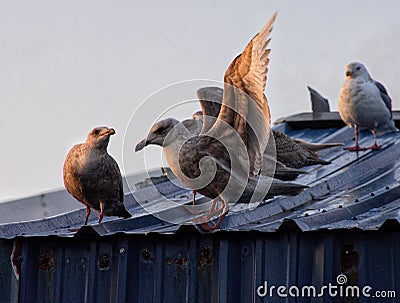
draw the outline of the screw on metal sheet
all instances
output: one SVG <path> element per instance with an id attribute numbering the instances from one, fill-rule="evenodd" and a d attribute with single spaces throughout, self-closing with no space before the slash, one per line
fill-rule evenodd
<path id="1" fill-rule="evenodd" d="M 120 254 L 123 255 L 126 253 L 126 249 L 123 247 L 121 247 L 120 250 Z"/>
<path id="2" fill-rule="evenodd" d="M 98 265 L 99 269 L 102 270 L 108 270 L 110 266 L 110 259 L 108 255 L 106 254 L 102 254 L 104 255 L 99 256 Z"/>
<path id="3" fill-rule="evenodd" d="M 353 216 L 352 219 L 352 220 L 356 221 L 354 220 L 357 220 L 357 217 L 355 216 Z"/>
<path id="4" fill-rule="evenodd" d="M 304 216 L 307 217 L 310 215 L 307 213 L 306 212 Z"/>
<path id="5" fill-rule="evenodd" d="M 141 253 L 143 257 L 144 260 L 147 261 L 153 261 L 154 259 L 149 250 L 150 249 L 144 248 L 142 250 L 141 248 Z"/>
<path id="6" fill-rule="evenodd" d="M 390 188 L 388 185 L 384 188 L 387 190 L 391 189 Z"/>
<path id="7" fill-rule="evenodd" d="M 372 192 L 370 195 L 371 195 L 372 197 L 376 195 Z"/>
<path id="8" fill-rule="evenodd" d="M 359 199 L 355 199 L 356 204 L 358 201 L 359 203 Z"/>
<path id="9" fill-rule="evenodd" d="M 39 257 L 39 270 L 42 271 L 48 271 L 54 269 L 56 266 L 56 260 L 54 257 L 53 252 L 52 250 L 49 250 L 42 252 Z"/>
<path id="10" fill-rule="evenodd" d="M 208 247 L 203 247 L 200 251 L 199 257 L 197 261 L 197 266 L 200 267 L 205 267 L 211 265 L 213 262 L 213 257 L 211 249 Z"/>
<path id="11" fill-rule="evenodd" d="M 343 205 L 339 205 L 338 208 L 343 208 Z"/>

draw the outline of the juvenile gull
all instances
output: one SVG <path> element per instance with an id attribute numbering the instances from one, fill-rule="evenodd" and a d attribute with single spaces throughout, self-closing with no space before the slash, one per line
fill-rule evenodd
<path id="1" fill-rule="evenodd" d="M 276 130 L 272 130 L 276 151 L 276 163 L 277 169 L 286 167 L 293 168 L 300 168 L 312 165 L 326 165 L 331 162 L 320 159 L 316 152 L 325 149 L 344 145 L 341 143 L 311 143 L 298 139 L 294 139 Z M 204 112 L 207 113 L 208 119 L 203 119 L 203 115 L 202 112 L 196 112 L 193 116 L 194 119 L 207 122 L 209 124 L 202 126 L 208 129 L 212 117 L 218 118 L 222 101 L 223 89 L 218 87 L 205 87 L 198 90 L 197 93 L 198 97 L 201 102 Z M 281 180 L 294 180 L 289 177 L 290 175 L 285 176 L 283 171 L 278 171 Z M 265 165 L 271 165 L 266 161 L 271 160 L 267 150 L 264 152 Z"/>
<path id="2" fill-rule="evenodd" d="M 331 162 L 320 159 L 317 153 L 310 149 L 302 147 L 302 143 L 307 146 L 312 146 L 312 144 L 304 141 L 295 141 L 285 134 L 277 131 L 273 131 L 275 141 L 276 149 L 277 160 L 283 163 L 287 166 L 293 168 L 301 168 L 306 166 L 315 165 L 326 165 L 331 163 Z M 336 146 L 338 145 L 334 142 L 333 146 L 328 146 L 320 147 L 321 149 Z"/>
<path id="3" fill-rule="evenodd" d="M 307 172 L 293 168 L 289 167 L 272 155 L 275 154 L 266 148 L 263 155 L 262 163 L 262 167 L 260 173 L 270 176 L 272 171 L 274 171 L 273 177 L 282 180 L 287 181 L 291 181 L 297 178 L 301 174 L 307 174 Z M 204 100 L 208 100 L 205 98 L 209 98 L 208 104 L 213 104 L 214 110 L 208 112 L 214 116 L 218 118 L 220 107 L 215 105 L 222 103 L 222 89 L 217 87 L 206 87 L 198 90 L 197 93 L 200 101 L 201 99 L 203 104 L 207 104 Z M 203 123 L 203 115 L 201 111 L 200 111 L 193 114 L 193 119 L 199 121 L 199 125 Z M 195 122 L 188 123 L 189 120 L 185 120 L 182 122 L 187 128 L 194 129 L 194 126 Z M 221 96 L 221 101 L 214 97 L 219 95 Z M 211 92 L 215 92 L 216 93 L 213 97 Z M 281 152 L 282 150 L 281 148 L 280 150 L 276 150 L 276 152 Z M 310 144 L 308 142 L 302 141 L 306 144 Z M 271 132 L 275 135 L 275 130 Z M 200 126 L 196 126 L 197 130 Z M 220 94 L 217 92 L 221 92 Z"/>
<path id="4" fill-rule="evenodd" d="M 155 123 L 151 128 L 146 138 L 137 143 L 135 150 L 137 152 L 141 150 L 148 145 L 157 145 L 162 147 L 165 154 L 172 153 L 171 150 L 175 148 L 174 145 L 176 141 L 171 139 L 176 136 L 176 131 L 183 133 L 187 140 L 198 135 L 199 135 L 198 129 L 202 122 L 198 119 L 200 115 L 196 112 L 194 115 L 197 119 L 188 119 L 181 122 L 173 118 L 166 118 Z M 262 169 L 260 169 L 260 173 L 266 172 L 266 176 L 270 172 L 275 172 L 274 176 L 281 180 L 292 180 L 300 174 L 307 173 L 299 170 L 288 167 L 273 158 L 266 152 L 263 155 Z M 279 195 L 287 195 L 289 196 L 298 194 L 307 187 L 300 184 L 283 182 L 278 180 L 271 180 L 270 188 L 261 199 L 264 200 Z M 248 203 L 255 189 L 255 182 L 249 182 L 241 195 L 236 202 L 241 203 Z M 206 196 L 207 195 L 198 190 L 193 190 L 193 205 L 195 202 L 195 193 L 199 192 Z M 175 171 L 175 163 L 170 163 L 172 171 Z M 186 157 L 185 153 L 181 153 L 180 157 Z M 185 133 L 190 130 L 190 135 Z"/>
<path id="5" fill-rule="evenodd" d="M 128 218 L 132 216 L 126 209 L 123 203 L 124 199 L 122 177 L 117 162 L 108 154 L 107 149 L 109 141 L 111 135 L 115 134 L 115 129 L 104 127 L 95 127 L 88 135 L 85 143 L 77 144 L 69 151 L 64 164 L 63 172 L 64 184 L 68 192 L 77 200 L 86 206 L 86 217 L 84 225 L 87 225 L 88 219 L 92 208 L 99 212 L 99 224 L 104 216 L 116 216 L 124 218 Z"/>
<path id="6" fill-rule="evenodd" d="M 341 118 L 349 127 L 355 127 L 355 145 L 344 149 L 354 151 L 370 149 L 376 150 L 380 149 L 377 143 L 377 133 L 383 134 L 389 132 L 393 132 L 398 130 L 395 126 L 392 117 L 392 102 L 384 86 L 380 83 L 372 79 L 364 65 L 355 61 L 346 66 L 346 78 L 340 92 L 338 107 Z M 371 130 L 374 135 L 374 144 L 366 148 L 359 147 L 358 139 L 359 129 L 364 130 Z"/>
<path id="7" fill-rule="evenodd" d="M 267 47 L 270 40 L 268 37 L 277 14 L 274 15 L 246 47 L 242 54 L 236 57 L 227 70 L 224 77 L 224 88 L 222 105 L 218 118 L 211 121 L 202 101 L 200 101 L 205 118 L 200 135 L 194 135 L 182 124 L 173 119 L 169 120 L 173 128 L 168 130 L 166 124 L 157 125 L 157 129 L 151 129 L 147 138 L 136 146 L 136 150 L 140 150 L 147 144 L 157 144 L 163 146 L 164 153 L 172 171 L 186 186 L 214 200 L 209 215 L 213 212 L 215 204 L 220 200 L 222 213 L 214 227 L 203 223 L 203 229 L 211 230 L 219 227 L 228 210 L 228 203 L 237 201 L 248 186 L 252 187 L 257 194 L 257 198 L 264 198 L 263 192 L 257 192 L 260 183 L 271 185 L 271 180 L 266 180 L 262 178 L 256 179 L 261 167 L 263 153 L 267 144 L 270 121 L 268 103 L 264 93 L 270 51 Z"/>

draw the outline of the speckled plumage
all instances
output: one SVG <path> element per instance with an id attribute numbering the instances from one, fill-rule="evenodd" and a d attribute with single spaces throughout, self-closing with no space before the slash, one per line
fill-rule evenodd
<path id="1" fill-rule="evenodd" d="M 194 190 L 214 199 L 218 197 L 222 203 L 222 214 L 215 226 L 201 225 L 205 229 L 213 229 L 218 228 L 228 210 L 228 202 L 236 202 L 241 194 L 240 189 L 246 189 L 246 186 L 254 186 L 255 178 L 261 169 L 263 153 L 266 147 L 270 121 L 268 103 L 264 93 L 270 51 L 267 47 L 270 40 L 268 37 L 275 19 L 276 13 L 255 37 L 248 44 L 242 54 L 236 57 L 227 69 L 224 78 L 225 82 L 221 106 L 217 119 L 208 120 L 207 105 L 200 101 L 205 118 L 200 135 L 193 134 L 181 123 L 173 119 L 167 119 L 154 124 L 146 138 L 136 145 L 136 151 L 140 150 L 149 144 L 156 144 L 162 146 L 167 160 L 172 171 L 185 185 Z M 305 186 L 295 185 L 297 194 Z M 249 130 L 251 121 L 258 130 Z M 282 185 L 282 193 L 285 185 Z M 260 132 L 255 135 L 254 131 Z"/>
<path id="2" fill-rule="evenodd" d="M 287 166 L 294 168 L 299 168 L 311 165 L 321 164 L 324 165 L 331 163 L 323 160 L 319 158 L 318 154 L 311 150 L 304 148 L 299 144 L 285 134 L 277 131 L 272 131 L 275 141 L 277 160 L 283 163 Z"/>
<path id="3" fill-rule="evenodd" d="M 311 143 L 296 139 L 293 139 L 279 131 L 271 130 L 274 137 L 276 156 L 276 165 L 274 177 L 284 180 L 294 180 L 297 176 L 303 172 L 294 170 L 290 170 L 290 168 L 299 168 L 311 165 L 321 164 L 322 165 L 330 164 L 330 162 L 320 159 L 316 151 L 343 145 L 342 143 Z M 205 87 L 198 90 L 197 94 L 202 105 L 203 110 L 206 114 L 205 116 L 200 112 L 196 112 L 193 116 L 194 119 L 201 121 L 206 125 L 212 124 L 213 118 L 217 118 L 219 114 L 222 102 L 223 89 L 216 87 Z M 268 171 L 272 169 L 270 154 L 269 156 L 270 151 L 265 150 L 263 157 L 263 171 L 267 170 Z M 210 126 L 204 126 L 202 127 L 208 129 Z"/>
<path id="4" fill-rule="evenodd" d="M 117 216 L 125 218 L 132 217 L 125 208 L 123 203 L 124 199 L 122 177 L 117 163 L 107 152 L 107 148 L 109 140 L 109 136 L 115 133 L 115 130 L 104 127 L 99 127 L 92 130 L 89 134 L 85 143 L 77 144 L 69 151 L 64 164 L 63 172 L 64 184 L 67 190 L 75 199 L 84 204 L 87 208 L 86 226 L 87 220 L 91 208 L 99 212 L 99 223 L 103 214 L 107 216 Z"/>

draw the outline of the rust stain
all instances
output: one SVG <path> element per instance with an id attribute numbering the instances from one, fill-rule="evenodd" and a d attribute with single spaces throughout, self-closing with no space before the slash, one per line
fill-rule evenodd
<path id="1" fill-rule="evenodd" d="M 42 271 L 48 271 L 52 270 L 56 267 L 57 263 L 52 250 L 47 250 L 43 252 L 42 252 L 39 257 L 39 270 Z"/>
<path id="2" fill-rule="evenodd" d="M 200 250 L 200 252 L 199 257 L 197 261 L 197 266 L 200 267 L 205 267 L 211 265 L 213 262 L 213 256 L 210 248 L 209 247 L 205 247 Z"/>
<path id="3" fill-rule="evenodd" d="M 110 257 L 106 254 L 102 254 L 104 255 L 99 256 L 98 265 L 99 269 L 102 270 L 108 270 L 110 266 Z"/>

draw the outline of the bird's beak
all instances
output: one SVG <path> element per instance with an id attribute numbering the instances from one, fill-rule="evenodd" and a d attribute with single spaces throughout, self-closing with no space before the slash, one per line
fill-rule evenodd
<path id="1" fill-rule="evenodd" d="M 105 131 L 100 134 L 101 137 L 108 137 L 115 134 L 117 132 L 112 128 L 109 129 Z"/>
<path id="2" fill-rule="evenodd" d="M 347 70 L 345 74 L 346 76 L 347 77 L 351 76 L 351 71 L 348 70 L 348 72 Z"/>
<path id="3" fill-rule="evenodd" d="M 148 142 L 147 144 L 147 138 L 146 138 L 142 140 L 138 143 L 137 144 L 135 148 L 135 152 L 141 151 L 146 145 L 147 147 Z"/>

